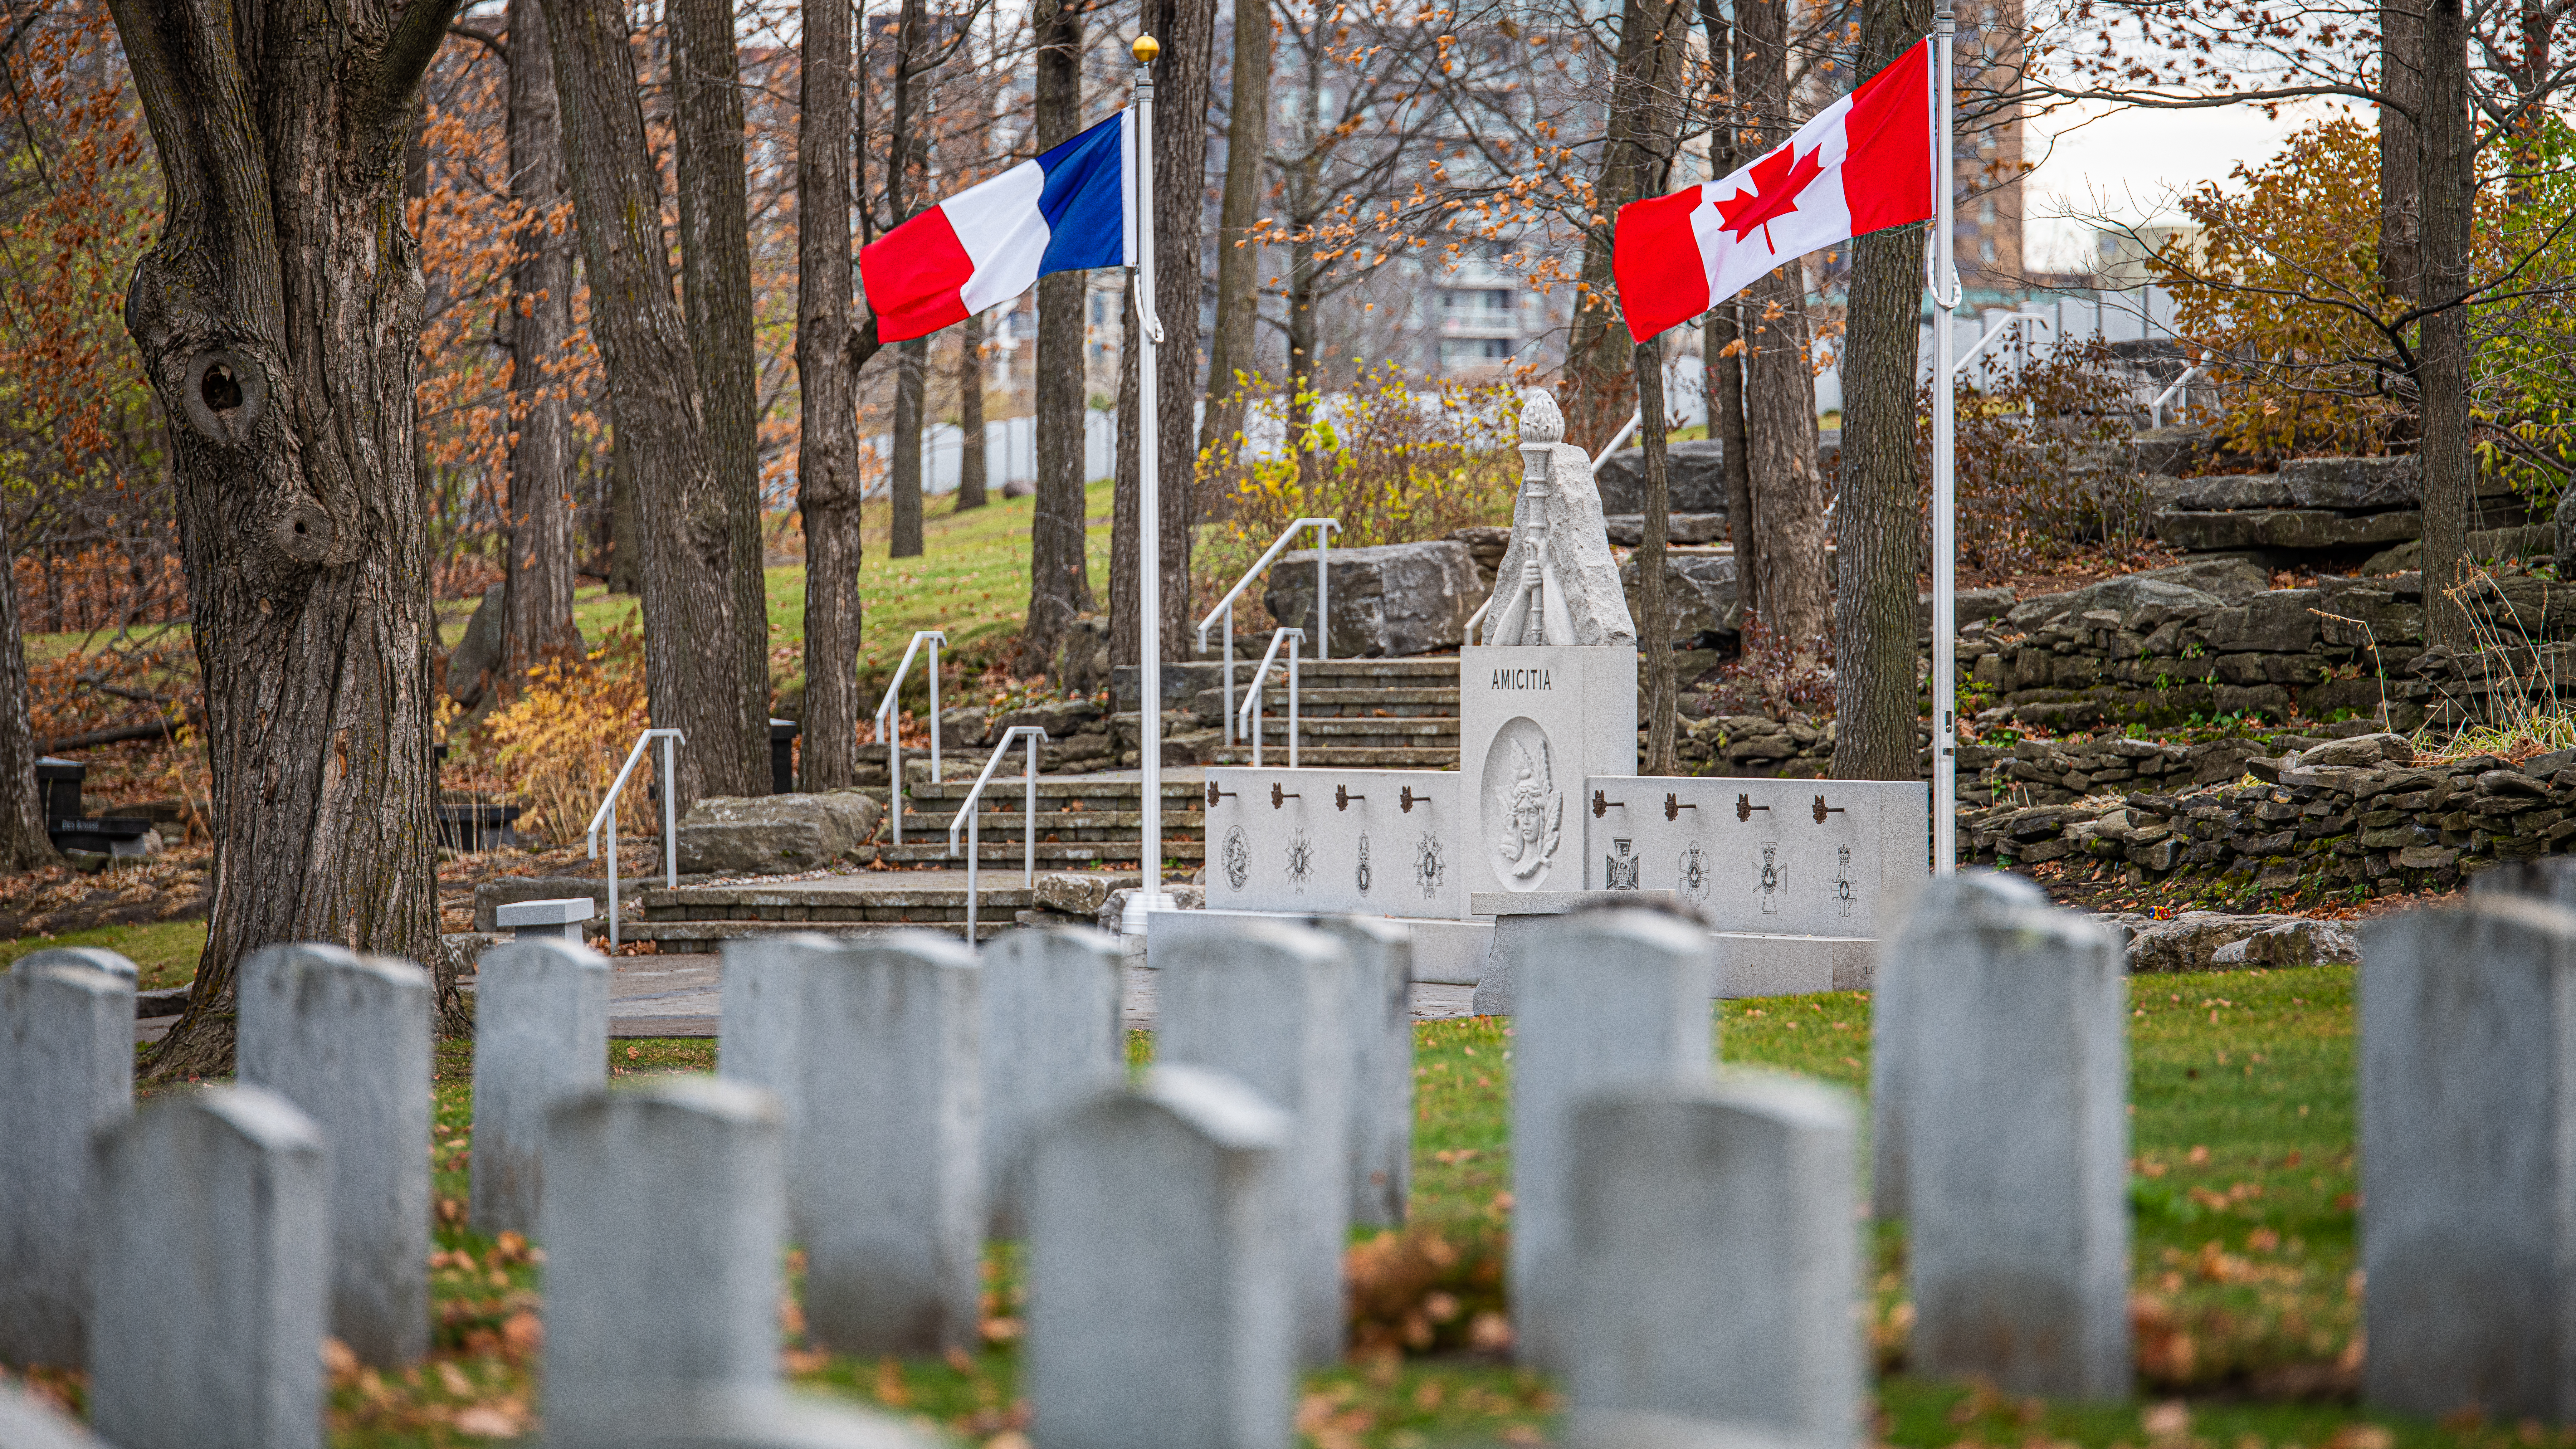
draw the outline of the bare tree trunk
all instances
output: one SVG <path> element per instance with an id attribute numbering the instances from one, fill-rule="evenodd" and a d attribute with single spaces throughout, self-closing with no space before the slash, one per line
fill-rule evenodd
<path id="1" fill-rule="evenodd" d="M 1726 480 L 1729 537 L 1733 553 L 1738 594 L 1739 625 L 1746 628 L 1759 613 L 1756 586 L 1760 551 L 1758 522 L 1751 487 L 1749 435 L 1746 414 L 1739 303 L 1731 301 L 1712 310 L 1702 330 L 1712 436 L 1721 443 L 1721 460 Z"/>
<path id="2" fill-rule="evenodd" d="M 1141 391 L 1139 385 L 1140 326 L 1133 284 L 1124 289 L 1120 385 L 1116 403 L 1117 427 L 1109 589 L 1109 657 L 1113 668 L 1139 664 L 1137 561 L 1142 536 L 1139 524 L 1141 439 Z"/>
<path id="3" fill-rule="evenodd" d="M 800 786 L 811 793 L 855 784 L 859 698 L 855 663 L 861 632 L 862 487 L 856 417 L 856 370 L 849 358 L 854 307 L 850 223 L 852 200 L 852 8 L 848 0 L 810 0 L 802 6 L 798 178 L 799 309 L 796 342 L 800 404 L 798 502 L 806 546 L 804 665 Z"/>
<path id="4" fill-rule="evenodd" d="M 1155 307 L 1164 335 L 1156 350 L 1160 449 L 1158 473 L 1161 659 L 1186 658 L 1190 650 L 1191 554 L 1198 512 L 1195 479 L 1197 405 L 1200 398 L 1199 354 L 1208 115 L 1211 109 L 1215 0 L 1146 0 L 1151 32 L 1163 45 L 1156 66 L 1154 226 L 1157 267 Z"/>
<path id="5" fill-rule="evenodd" d="M 1246 401 L 1235 374 L 1256 372 L 1258 248 L 1247 241 L 1258 217 L 1268 139 L 1273 32 L 1268 0 L 1235 0 L 1225 179 L 1220 211 L 1215 312 L 1205 414 L 1198 439 L 1201 452 L 1217 445 L 1230 460 L 1232 440 L 1243 427 Z"/>
<path id="6" fill-rule="evenodd" d="M 1091 605 L 1086 552 L 1086 406 L 1083 363 L 1087 277 L 1061 272 L 1039 281 L 1034 422 L 1037 472 L 1033 502 L 1030 605 L 1020 644 L 1020 670 L 1031 675 L 1045 672 L 1070 621 Z M 1080 130 L 1082 8 L 1075 0 L 1039 0 L 1035 16 L 1037 44 L 1034 114 L 1038 146 L 1043 150 L 1068 140 Z"/>
<path id="7" fill-rule="evenodd" d="M 2378 263 L 2381 284 L 2391 297 L 2411 301 L 2417 297 L 2421 211 L 2419 160 L 2420 141 L 2413 118 L 2423 104 L 2424 0 L 2383 0 L 2378 13 L 2382 39 L 2380 89 L 2389 100 L 2378 107 L 2379 134 L 2380 228 Z"/>
<path id="8" fill-rule="evenodd" d="M 614 408 L 613 389 L 610 410 L 612 422 L 609 463 L 610 479 L 609 561 L 605 585 L 610 592 L 637 595 L 642 592 L 642 565 L 643 547 L 637 525 L 638 510 L 634 467 L 624 442 L 613 432 Z"/>
<path id="9" fill-rule="evenodd" d="M 1621 207 L 1648 194 L 1671 152 L 1680 68 L 1686 45 L 1689 12 L 1676 0 L 1625 0 L 1611 103 L 1595 188 L 1595 211 L 1607 220 Z M 1567 442 L 1590 452 L 1599 449 L 1624 425 L 1638 382 L 1632 370 L 1635 349 L 1615 304 L 1611 227 L 1605 223 L 1585 229 L 1583 271 L 1560 394 Z"/>
<path id="10" fill-rule="evenodd" d="M 498 685 L 503 698 L 515 695 L 528 669 L 548 654 L 577 648 L 580 642 L 572 616 L 575 576 L 569 458 L 571 443 L 567 386 L 561 374 L 563 349 L 572 330 L 573 236 L 550 225 L 556 211 L 566 204 L 559 106 L 542 8 L 537 0 L 511 0 L 507 18 L 510 46 L 508 118 L 512 197 L 522 209 L 510 324 L 514 435 L 510 451 L 505 656 Z"/>
<path id="11" fill-rule="evenodd" d="M 216 868 L 208 930 L 187 1012 L 152 1054 L 160 1076 L 219 1075 L 232 1064 L 234 976 L 241 956 L 270 942 L 317 941 L 434 964 L 439 960 L 432 804 L 429 561 L 415 450 L 414 389 L 424 293 L 417 246 L 405 224 L 403 153 L 420 79 L 448 26 L 450 0 L 274 12 L 249 29 L 232 9 L 115 0 L 113 16 L 150 125 L 166 193 L 165 229 L 133 273 L 125 317 L 165 417 L 206 714 Z"/>
<path id="12" fill-rule="evenodd" d="M 1754 594 L 1758 553 L 1744 405 L 1740 303 L 1730 300 L 1712 309 L 1703 322 L 1703 377 L 1710 437 L 1719 442 L 1727 487 L 1728 527 L 1737 583 L 1739 624 L 1757 617 Z M 1709 142 L 1711 176 L 1727 176 L 1741 163 L 1737 132 L 1741 112 L 1735 98 L 1735 49 L 1728 9 L 1717 0 L 1699 0 L 1706 54 L 1711 58 L 1712 118 Z"/>
<path id="13" fill-rule="evenodd" d="M 2473 484 L 2468 393 L 2468 294 L 2475 158 L 2468 120 L 2467 28 L 2461 0 L 2430 0 L 2425 17 L 2420 174 L 2422 225 L 2420 248 L 2422 302 L 2442 307 L 2421 322 L 2418 372 L 2423 452 L 2423 589 L 2428 643 L 2458 650 L 2471 645 L 2468 619 L 2458 594 L 2465 582 L 2468 519 Z"/>
<path id="14" fill-rule="evenodd" d="M 1673 616 L 1666 573 L 1669 526 L 1669 469 L 1663 367 L 1659 346 L 1650 342 L 1636 345 L 1633 362 L 1639 396 L 1640 434 L 1643 457 L 1642 538 L 1634 559 L 1638 570 L 1640 613 L 1636 632 L 1644 656 L 1648 710 L 1648 747 L 1644 773 L 1651 775 L 1677 774 L 1676 746 L 1678 695 L 1673 643 Z"/>
<path id="15" fill-rule="evenodd" d="M 768 794 L 768 644 L 759 482 L 757 370 L 750 271 L 744 143 L 745 119 L 730 0 L 672 0 L 670 18 L 683 295 L 717 503 L 731 549 L 725 579 L 734 594 L 729 631 L 704 633 L 699 647 L 726 656 L 740 673 L 739 690 L 756 703 L 761 767 L 748 794 Z"/>
<path id="16" fill-rule="evenodd" d="M 1315 309 L 1320 264 L 1313 226 L 1300 225 L 1291 242 L 1286 298 L 1287 404 L 1284 413 L 1289 444 L 1296 448 L 1313 420 L 1313 396 L 1322 386 L 1315 367 L 1320 334 Z"/>
<path id="17" fill-rule="evenodd" d="M 923 397 L 927 364 L 927 338 L 914 338 L 898 345 L 893 453 L 890 470 L 891 513 L 889 558 L 920 557 L 924 550 L 922 531 L 922 451 Z M 910 184 L 914 168 L 926 162 L 927 154 L 915 72 L 924 44 L 925 15 L 922 0 L 902 0 L 897 19 L 888 152 L 887 201 L 891 225 L 899 225 L 910 218 Z"/>
<path id="18" fill-rule="evenodd" d="M 1817 432 L 1803 261 L 1792 259 L 1762 276 L 1743 295 L 1750 486 L 1763 539 L 1755 579 L 1767 633 L 1804 656 L 1826 645 L 1830 591 L 1825 569 L 1825 496 L 1817 466 Z M 1738 9 L 1739 80 L 1752 127 L 1762 128 L 1743 142 L 1746 153 L 1759 154 L 1790 134 L 1791 109 L 1786 0 L 1757 0 Z"/>
<path id="19" fill-rule="evenodd" d="M 1919 484 L 1916 398 L 1923 227 L 1913 226 L 1861 235 L 1854 243 L 1843 373 L 1845 417 L 1834 528 L 1837 548 L 1836 595 L 1837 732 L 1832 770 L 1836 778 L 1910 781 L 1918 778 L 1916 670 Z M 1896 59 L 1929 27 L 1929 7 L 1923 0 L 1866 0 L 1857 73 L 1869 76 Z"/>
<path id="20" fill-rule="evenodd" d="M 0 577 L 0 871 L 17 872 L 57 863 L 58 857 L 49 840 L 41 793 L 34 774 L 38 752 L 31 725 L 28 676 L 17 593 L 12 577 Z M 0 566 L 15 558 L 4 534 L 0 534 Z"/>
<path id="21" fill-rule="evenodd" d="M 691 338 L 672 292 L 660 214 L 660 178 L 647 143 L 624 11 L 614 0 L 548 0 L 547 18 L 565 124 L 565 156 L 590 284 L 590 330 L 600 349 L 623 471 L 631 476 L 635 499 L 647 676 L 652 722 L 684 731 L 688 744 L 676 752 L 675 802 L 683 811 L 702 796 L 766 794 L 768 775 L 765 618 L 744 615 L 736 493 L 726 487 L 712 461 L 698 396 Z"/>
<path id="22" fill-rule="evenodd" d="M 896 387 L 893 428 L 892 487 L 892 516 L 888 553 L 891 558 L 917 557 L 923 555 L 923 404 L 928 342 L 924 337 L 897 344 Z"/>
<path id="23" fill-rule="evenodd" d="M 987 474 L 985 443 L 983 361 L 984 322 L 980 314 L 970 314 L 962 325 L 960 354 L 957 372 L 961 445 L 960 476 L 955 508 L 956 512 L 986 506 Z"/>

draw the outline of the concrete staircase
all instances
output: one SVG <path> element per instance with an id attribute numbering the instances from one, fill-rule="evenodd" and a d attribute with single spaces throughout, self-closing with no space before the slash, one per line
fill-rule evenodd
<path id="1" fill-rule="evenodd" d="M 622 922 L 619 934 L 628 941 L 654 941 L 663 953 L 691 954 L 718 951 L 723 942 L 802 932 L 848 939 L 917 928 L 961 936 L 966 918 L 964 889 L 957 884 L 906 884 L 902 874 L 888 873 L 875 877 L 844 877 L 763 885 L 683 886 L 676 889 L 652 888 L 641 892 L 644 920 Z M 1016 871 L 980 885 L 975 937 L 985 941 L 1015 926 L 1015 914 L 1034 905 L 1034 892 L 1022 887 Z"/>
<path id="2" fill-rule="evenodd" d="M 1459 694 L 1455 656 L 1319 661 L 1301 664 L 1299 672 L 1299 763 L 1306 767 L 1455 769 L 1459 758 Z M 1287 763 L 1288 693 L 1284 679 L 1275 674 L 1265 689 L 1261 727 L 1263 764 L 1283 767 Z M 1197 714 L 1207 721 L 1222 717 L 1223 693 L 1209 688 L 1195 702 Z M 1216 747 L 1212 757 L 1220 764 L 1250 764 L 1249 743 Z M 1243 666 L 1237 685 L 1251 672 Z"/>
<path id="3" fill-rule="evenodd" d="M 1040 870 L 1088 869 L 1098 865 L 1134 863 L 1141 821 L 1142 783 L 1130 771 L 1111 775 L 1042 775 L 1038 783 L 1037 863 Z M 890 832 L 880 827 L 879 856 L 892 865 L 964 865 L 965 836 L 961 830 L 957 855 L 949 854 L 947 827 L 973 784 L 971 779 L 912 783 L 906 789 L 902 845 L 891 844 Z M 1025 790 L 1018 777 L 997 775 L 978 802 L 979 862 L 984 869 L 1018 870 L 1024 860 Z M 1202 777 L 1196 769 L 1164 771 L 1162 818 L 1166 858 L 1192 867 L 1204 858 Z"/>

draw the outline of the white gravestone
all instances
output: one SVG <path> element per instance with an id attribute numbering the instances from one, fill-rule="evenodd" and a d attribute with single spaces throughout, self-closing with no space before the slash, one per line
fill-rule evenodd
<path id="1" fill-rule="evenodd" d="M 1993 871 L 1966 871 L 1930 882 L 1892 933 L 1881 953 L 1872 994 L 1871 1116 L 1873 1157 L 1871 1174 L 1872 1216 L 1883 1222 L 1903 1221 L 1907 1216 L 1906 1128 L 1926 1062 L 1917 1059 L 1918 1050 L 1939 1048 L 1895 1027 L 1911 1020 L 1915 992 L 1939 989 L 1938 965 L 1946 949 L 1933 944 L 1939 937 L 2051 904 L 2043 892 L 2027 878 Z"/>
<path id="2" fill-rule="evenodd" d="M 112 1449 L 77 1420 L 55 1410 L 46 1402 L 0 1383 L 0 1449 Z"/>
<path id="3" fill-rule="evenodd" d="M 1295 1128 L 1286 1166 L 1291 1217 L 1286 1231 L 1301 1360 L 1313 1366 L 1340 1361 L 1345 1329 L 1343 1260 L 1348 1221 L 1348 1102 L 1354 1063 L 1347 999 L 1352 971 L 1348 949 L 1328 935 L 1294 926 L 1255 921 L 1234 930 L 1188 937 L 1179 942 L 1162 974 L 1157 1060 L 1203 1066 L 1231 1074 L 1288 1112 Z"/>
<path id="4" fill-rule="evenodd" d="M 98 1197 L 90 1342 L 92 1427 L 120 1449 L 320 1449 L 324 1442 L 322 1354 L 329 1272 L 327 1152 L 319 1125 L 283 1096 L 255 1087 L 197 1089 L 156 1102 L 95 1139 Z"/>
<path id="5" fill-rule="evenodd" d="M 1909 1277 L 1916 1313 L 1911 1355 L 1922 1373 L 1947 1378 L 1985 1377 L 2008 1393 L 2074 1399 L 2125 1398 L 2133 1382 L 2128 1300 L 2129 1203 L 2125 977 L 2122 946 L 2113 932 L 2074 912 L 2051 909 L 1999 915 L 1922 939 L 1907 970 L 1921 973 L 1881 1032 L 1902 1035 L 1915 1080 L 1905 1115 Z"/>
<path id="6" fill-rule="evenodd" d="M 1718 1084 L 1652 1088 L 1598 1096 L 1578 1112 L 1572 1177 L 1578 1297 L 1568 1382 L 1574 1414 L 1657 1412 L 1701 1420 L 1754 1423 L 1821 1444 L 1852 1445 L 1861 1427 L 1863 1360 L 1858 1321 L 1860 1266 L 1853 1155 L 1854 1111 L 1842 1093 L 1790 1078 L 1731 1074 Z"/>
<path id="7" fill-rule="evenodd" d="M 598 904 L 588 897 L 517 902 L 500 905 L 495 914 L 497 928 L 514 932 L 515 939 L 559 939 L 579 944 L 583 938 L 583 924 L 595 916 Z"/>
<path id="8" fill-rule="evenodd" d="M 0 978 L 0 1362 L 78 1368 L 85 1364 L 94 1202 L 91 1137 L 132 1114 L 134 980 L 78 965 L 21 965 Z"/>
<path id="9" fill-rule="evenodd" d="M 429 974 L 409 962 L 357 955 L 335 945 L 303 944 L 264 948 L 241 966 L 237 1050 L 239 1080 L 279 1092 L 319 1124 L 329 1148 L 332 1330 L 368 1365 L 397 1366 L 419 1359 L 429 1348 L 431 993 Z"/>
<path id="10" fill-rule="evenodd" d="M 1397 1227 L 1405 1222 L 1409 1194 L 1413 1112 L 1414 1037 L 1411 1010 L 1411 942 L 1403 926 L 1360 916 L 1314 917 L 1311 926 L 1342 941 L 1351 954 L 1352 974 L 1346 1001 L 1353 1058 L 1350 1080 L 1349 1174 L 1351 1224 L 1362 1227 Z"/>
<path id="11" fill-rule="evenodd" d="M 712 1392 L 760 1392 L 776 1384 L 783 1214 L 779 1112 L 770 1092 L 720 1079 L 677 1077 L 634 1090 L 594 1095 L 558 1106 L 548 1124 L 548 1185 L 542 1204 L 546 1306 L 543 1376 L 547 1438 L 579 1444 Z"/>
<path id="12" fill-rule="evenodd" d="M 1522 1361 L 1552 1372 L 1567 1366 L 1577 1284 L 1572 1217 L 1576 1111 L 1604 1091 L 1699 1084 L 1708 1078 L 1714 1038 L 1708 992 L 1714 965 L 1706 931 L 1676 917 L 1643 911 L 1590 911 L 1551 920 L 1540 945 L 1523 960 L 1514 1048 L 1512 1124 L 1514 1213 L 1511 1246 L 1512 1298 Z"/>
<path id="13" fill-rule="evenodd" d="M 810 1200 L 799 1216 L 807 1257 L 806 1318 L 815 1339 L 845 1353 L 934 1353 L 979 1345 L 978 1276 L 984 1228 L 980 968 L 972 950 L 956 939 L 918 932 L 850 941 L 806 973 L 804 1038 L 797 1052 L 797 1147 Z"/>
<path id="14" fill-rule="evenodd" d="M 2566 1147 L 2576 1128 L 2576 1037 L 2571 1037 L 2570 1006 L 2576 1004 L 2576 912 L 2532 898 L 2479 894 L 2461 911 L 2417 911 L 2377 924 L 2366 932 L 2360 976 L 2361 1266 L 2367 1276 L 2365 1398 L 2372 1406 L 2431 1419 L 2474 1408 L 2490 1421 L 2576 1419 L 2576 1345 L 2567 1338 L 2576 1300 L 2567 1265 L 2576 1258 L 2576 1167 Z"/>
<path id="15" fill-rule="evenodd" d="M 1108 1096 L 1068 1117 L 1040 1143 L 1034 1172 L 1025 1363 L 1033 1436 L 1048 1449 L 1287 1449 L 1293 1441 L 1296 1353 L 1287 1238 L 1294 1125 L 1284 1110 L 1227 1073 L 1174 1063 L 1156 1066 L 1138 1093 Z"/>
<path id="16" fill-rule="evenodd" d="M 605 1087 L 611 968 L 605 958 L 574 941 L 539 936 L 485 950 L 476 967 L 471 1224 L 482 1233 L 536 1232 L 542 1189 L 544 1140 L 550 1113 L 558 1104 Z"/>
<path id="17" fill-rule="evenodd" d="M 1009 931 L 982 952 L 984 1151 L 989 1233 L 996 1238 L 1020 1238 L 1026 1230 L 1029 1167 L 1036 1142 L 1063 1113 L 1124 1083 L 1127 1038 L 1122 1019 L 1122 960 L 1117 939 L 1086 927 Z"/>
<path id="18" fill-rule="evenodd" d="M 1346 913 L 1455 920 L 1467 915 L 1465 889 L 1454 857 L 1465 837 L 1460 809 L 1460 775 L 1448 771 L 1210 768 L 1208 774 L 1206 909 L 1298 913 Z"/>

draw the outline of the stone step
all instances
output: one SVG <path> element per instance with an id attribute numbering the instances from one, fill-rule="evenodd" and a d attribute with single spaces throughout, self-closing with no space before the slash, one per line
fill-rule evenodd
<path id="1" fill-rule="evenodd" d="M 1296 727 L 1303 741 L 1341 744 L 1380 740 L 1390 744 L 1447 742 L 1453 749 L 1459 736 L 1460 721 L 1454 716 L 1426 716 L 1374 718 L 1318 718 L 1301 715 Z M 1289 722 L 1285 712 L 1261 717 L 1264 741 L 1285 740 Z"/>
<path id="2" fill-rule="evenodd" d="M 1398 717 L 1425 716 L 1456 717 L 1459 706 L 1459 692 L 1454 686 L 1373 689 L 1311 688 L 1302 681 L 1297 692 L 1300 713 L 1307 717 Z M 1282 683 L 1264 688 L 1264 714 L 1285 714 L 1289 694 Z M 1215 718 L 1226 705 L 1218 691 L 1204 691 L 1197 704 L 1201 717 Z M 1240 711 L 1243 697 L 1238 691 L 1232 706 Z"/>
<path id="3" fill-rule="evenodd" d="M 1456 684 L 1459 666 L 1457 656 L 1426 656 L 1400 659 L 1318 660 L 1307 654 L 1299 659 L 1300 680 L 1363 686 L 1398 683 Z M 1239 635 L 1236 642 L 1236 687 L 1238 691 L 1249 681 L 1267 643 L 1267 635 L 1247 651 L 1245 639 Z M 1274 671 L 1284 669 L 1284 656 L 1273 665 Z M 1222 661 L 1211 659 L 1204 662 L 1215 664 Z"/>
<path id="4" fill-rule="evenodd" d="M 640 921 L 620 923 L 622 941 L 654 941 L 667 954 L 700 954 L 717 952 L 725 942 L 807 932 L 835 939 L 857 939 L 913 930 L 963 937 L 963 910 L 953 919 L 868 923 L 829 922 L 815 923 L 727 920 Z M 989 902 L 977 910 L 976 939 L 984 942 L 1016 927 L 1017 908 Z"/>
<path id="5" fill-rule="evenodd" d="M 1121 804 L 1131 807 L 1142 798 L 1142 782 L 1131 774 L 1124 778 L 1083 775 L 1052 775 L 1041 772 L 1037 788 L 1041 810 L 1058 809 L 1069 803 L 1086 808 L 1117 808 Z M 917 805 L 925 809 L 933 802 L 945 802 L 950 814 L 972 789 L 972 779 L 951 779 L 935 782 L 919 781 L 906 785 L 907 807 Z M 1019 776 L 998 774 L 985 786 L 985 799 L 1007 798 L 1014 801 L 1024 798 L 1025 785 Z M 1167 769 L 1161 791 L 1166 802 L 1187 801 L 1197 795 L 1201 786 L 1196 778 L 1178 779 Z"/>
<path id="6" fill-rule="evenodd" d="M 961 886 L 867 885 L 836 881 L 766 885 L 693 886 L 642 891 L 640 903 L 647 923 L 681 921 L 826 925 L 962 920 L 966 894 Z M 983 909 L 1022 909 L 1035 904 L 1035 893 L 1012 880 L 1000 880 L 979 889 Z"/>
<path id="7" fill-rule="evenodd" d="M 1035 817 L 1040 844 L 1052 836 L 1061 841 L 1132 838 L 1143 822 L 1141 809 L 1069 812 L 1040 810 Z M 1004 803 L 1014 808 L 996 808 L 990 800 L 976 813 L 981 839 L 989 845 L 1001 833 L 1014 843 L 1020 842 L 1030 816 L 1018 809 L 1016 799 Z M 1182 831 L 1196 833 L 1204 828 L 1203 800 L 1194 794 L 1191 810 L 1166 809 L 1161 818 L 1166 834 Z M 906 815 L 906 838 L 911 840 L 920 817 Z M 936 831 L 943 840 L 947 832 L 947 815 L 937 819 Z"/>
<path id="8" fill-rule="evenodd" d="M 1134 832 L 1120 840 L 1039 842 L 1035 853 L 1041 870 L 1088 866 L 1096 862 L 1133 861 L 1139 837 Z M 893 864 L 962 864 L 965 855 L 962 834 L 957 855 L 950 855 L 944 829 L 933 835 L 909 836 L 900 846 L 881 839 L 876 845 L 881 859 Z M 1016 869 L 1024 859 L 1022 841 L 1016 836 L 1001 838 L 988 834 L 982 838 L 979 860 L 987 870 L 1004 865 Z M 1169 859 L 1196 861 L 1205 858 L 1199 826 L 1185 831 L 1166 826 L 1163 851 Z"/>
<path id="9" fill-rule="evenodd" d="M 1298 762 L 1304 768 L 1456 769 L 1459 763 L 1459 750 L 1454 742 L 1444 747 L 1404 747 L 1301 744 Z M 1222 765 L 1249 765 L 1253 763 L 1248 745 L 1222 748 L 1214 753 L 1213 762 Z M 1285 768 L 1288 762 L 1284 743 L 1270 743 L 1265 736 L 1261 765 L 1271 768 Z"/>

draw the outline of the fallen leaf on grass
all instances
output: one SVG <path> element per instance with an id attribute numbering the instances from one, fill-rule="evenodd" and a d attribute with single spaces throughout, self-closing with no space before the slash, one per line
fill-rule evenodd
<path id="1" fill-rule="evenodd" d="M 526 1408 L 513 1398 L 466 1407 L 456 1415 L 452 1427 L 459 1433 L 470 1437 L 499 1439 L 516 1437 L 526 1432 L 529 1422 Z"/>

